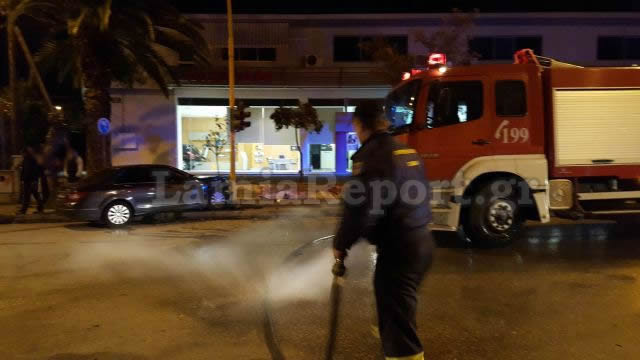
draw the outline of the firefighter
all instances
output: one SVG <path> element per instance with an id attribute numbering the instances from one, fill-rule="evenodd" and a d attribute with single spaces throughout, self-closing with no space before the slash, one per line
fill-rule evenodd
<path id="1" fill-rule="evenodd" d="M 431 218 L 430 200 L 431 193 L 421 159 L 415 151 L 395 141 L 388 131 L 388 123 L 378 103 L 366 101 L 357 107 L 353 116 L 353 126 L 363 146 L 353 155 L 352 179 L 344 186 L 344 214 L 334 240 L 334 255 L 337 260 L 344 260 L 350 247 L 362 236 L 378 247 L 374 283 L 379 332 L 385 357 L 389 359 L 416 360 L 423 359 L 423 349 L 416 330 L 417 290 L 432 262 L 433 241 L 427 225 Z"/>

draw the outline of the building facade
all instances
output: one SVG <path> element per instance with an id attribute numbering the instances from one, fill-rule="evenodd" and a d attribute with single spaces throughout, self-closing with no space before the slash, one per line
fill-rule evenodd
<path id="1" fill-rule="evenodd" d="M 251 126 L 237 134 L 237 170 L 239 174 L 296 173 L 301 168 L 307 173 L 349 173 L 349 156 L 359 147 L 346 116 L 363 99 L 383 99 L 390 88 L 386 81 L 373 73 L 377 66 L 359 44 L 374 38 L 384 38 L 400 52 L 415 55 L 422 62 L 428 51 L 416 39 L 418 32 L 430 33 L 441 28 L 444 14 L 334 14 L 330 15 L 237 15 L 234 19 L 236 71 L 236 98 L 249 106 Z M 204 34 L 212 50 L 212 69 L 202 70 L 191 63 L 189 54 L 166 53 L 168 61 L 178 69 L 182 83 L 172 88 L 168 98 L 152 86 L 138 86 L 132 89 L 117 88 L 112 90 L 112 157 L 114 165 L 145 163 L 169 164 L 196 174 L 226 172 L 230 169 L 227 124 L 228 89 L 226 17 L 221 15 L 192 15 L 204 25 Z M 514 51 L 531 47 L 536 53 L 563 61 L 588 66 L 630 66 L 640 62 L 640 13 L 520 13 L 516 14 L 479 14 L 475 16 L 467 46 L 479 56 L 478 62 L 511 62 Z M 314 105 L 324 126 L 320 133 L 300 131 L 297 135 L 294 129 L 276 130 L 270 116 L 278 106 L 293 106 L 307 101 Z M 302 147 L 302 159 L 297 150 L 297 142 Z"/>

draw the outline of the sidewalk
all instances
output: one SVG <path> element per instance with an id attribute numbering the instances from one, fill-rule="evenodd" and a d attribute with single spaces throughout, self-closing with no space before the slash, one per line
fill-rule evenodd
<path id="1" fill-rule="evenodd" d="M 328 202 L 326 197 L 321 196 L 317 197 L 305 196 L 306 194 L 286 192 L 278 192 L 272 193 L 268 191 L 264 194 L 261 194 L 254 198 L 250 198 L 238 199 L 237 204 L 228 206 L 227 208 L 196 211 L 191 211 L 183 213 L 182 218 L 195 221 L 202 220 L 214 220 L 217 218 L 246 212 L 249 217 L 254 209 L 271 209 L 275 210 L 296 207 L 318 208 L 322 211 L 334 212 L 338 204 L 335 200 L 332 202 Z M 19 205 L 17 204 L 0 204 L 0 225 L 7 224 L 35 224 L 58 223 L 67 223 L 77 221 L 58 214 L 53 209 L 46 209 L 43 214 L 36 213 L 35 205 L 30 207 L 26 215 L 16 215 Z"/>
<path id="2" fill-rule="evenodd" d="M 232 209 L 240 210 L 270 207 L 317 206 L 338 205 L 342 184 L 334 184 L 330 186 L 314 185 L 310 186 L 306 183 L 297 181 L 277 179 L 278 181 L 255 183 L 239 183 L 236 189 L 236 198 Z M 20 205 L 16 203 L 0 203 L 0 224 L 10 224 L 17 223 L 24 224 L 73 222 L 74 220 L 58 214 L 52 209 L 46 209 L 43 214 L 36 213 L 35 203 L 30 207 L 26 215 L 16 215 Z M 186 218 L 203 219 L 214 217 L 212 213 L 221 210 L 205 210 L 201 211 L 189 212 L 184 214 Z"/>
<path id="3" fill-rule="evenodd" d="M 35 206 L 30 207 L 26 215 L 16 215 L 19 208 L 19 204 L 0 204 L 0 224 L 23 223 L 27 224 L 32 223 L 51 223 L 70 222 L 70 220 L 55 213 L 55 211 L 47 208 L 43 214 L 36 213 Z"/>

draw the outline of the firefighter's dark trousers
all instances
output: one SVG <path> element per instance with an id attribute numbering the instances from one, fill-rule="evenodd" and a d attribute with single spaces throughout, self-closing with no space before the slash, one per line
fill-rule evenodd
<path id="1" fill-rule="evenodd" d="M 385 356 L 389 358 L 410 358 L 422 354 L 423 349 L 416 330 L 417 290 L 431 265 L 434 246 L 430 232 L 425 228 L 414 230 L 384 240 L 387 246 L 380 247 L 374 277 L 374 284 L 378 318 L 378 326 Z"/>

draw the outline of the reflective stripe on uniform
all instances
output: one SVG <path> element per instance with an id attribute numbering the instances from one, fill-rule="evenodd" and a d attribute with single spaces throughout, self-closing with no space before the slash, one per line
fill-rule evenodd
<path id="1" fill-rule="evenodd" d="M 398 155 L 405 155 L 414 154 L 417 152 L 413 149 L 399 149 L 401 150 L 397 150 L 393 151 L 393 154 L 397 156 Z"/>
<path id="2" fill-rule="evenodd" d="M 407 166 L 410 167 L 417 166 L 419 165 L 419 161 L 409 161 L 408 163 L 407 161 Z"/>
<path id="3" fill-rule="evenodd" d="M 386 360 L 424 360 L 424 354 L 422 351 L 421 353 L 414 355 L 407 356 L 401 357 L 385 357 Z"/>

